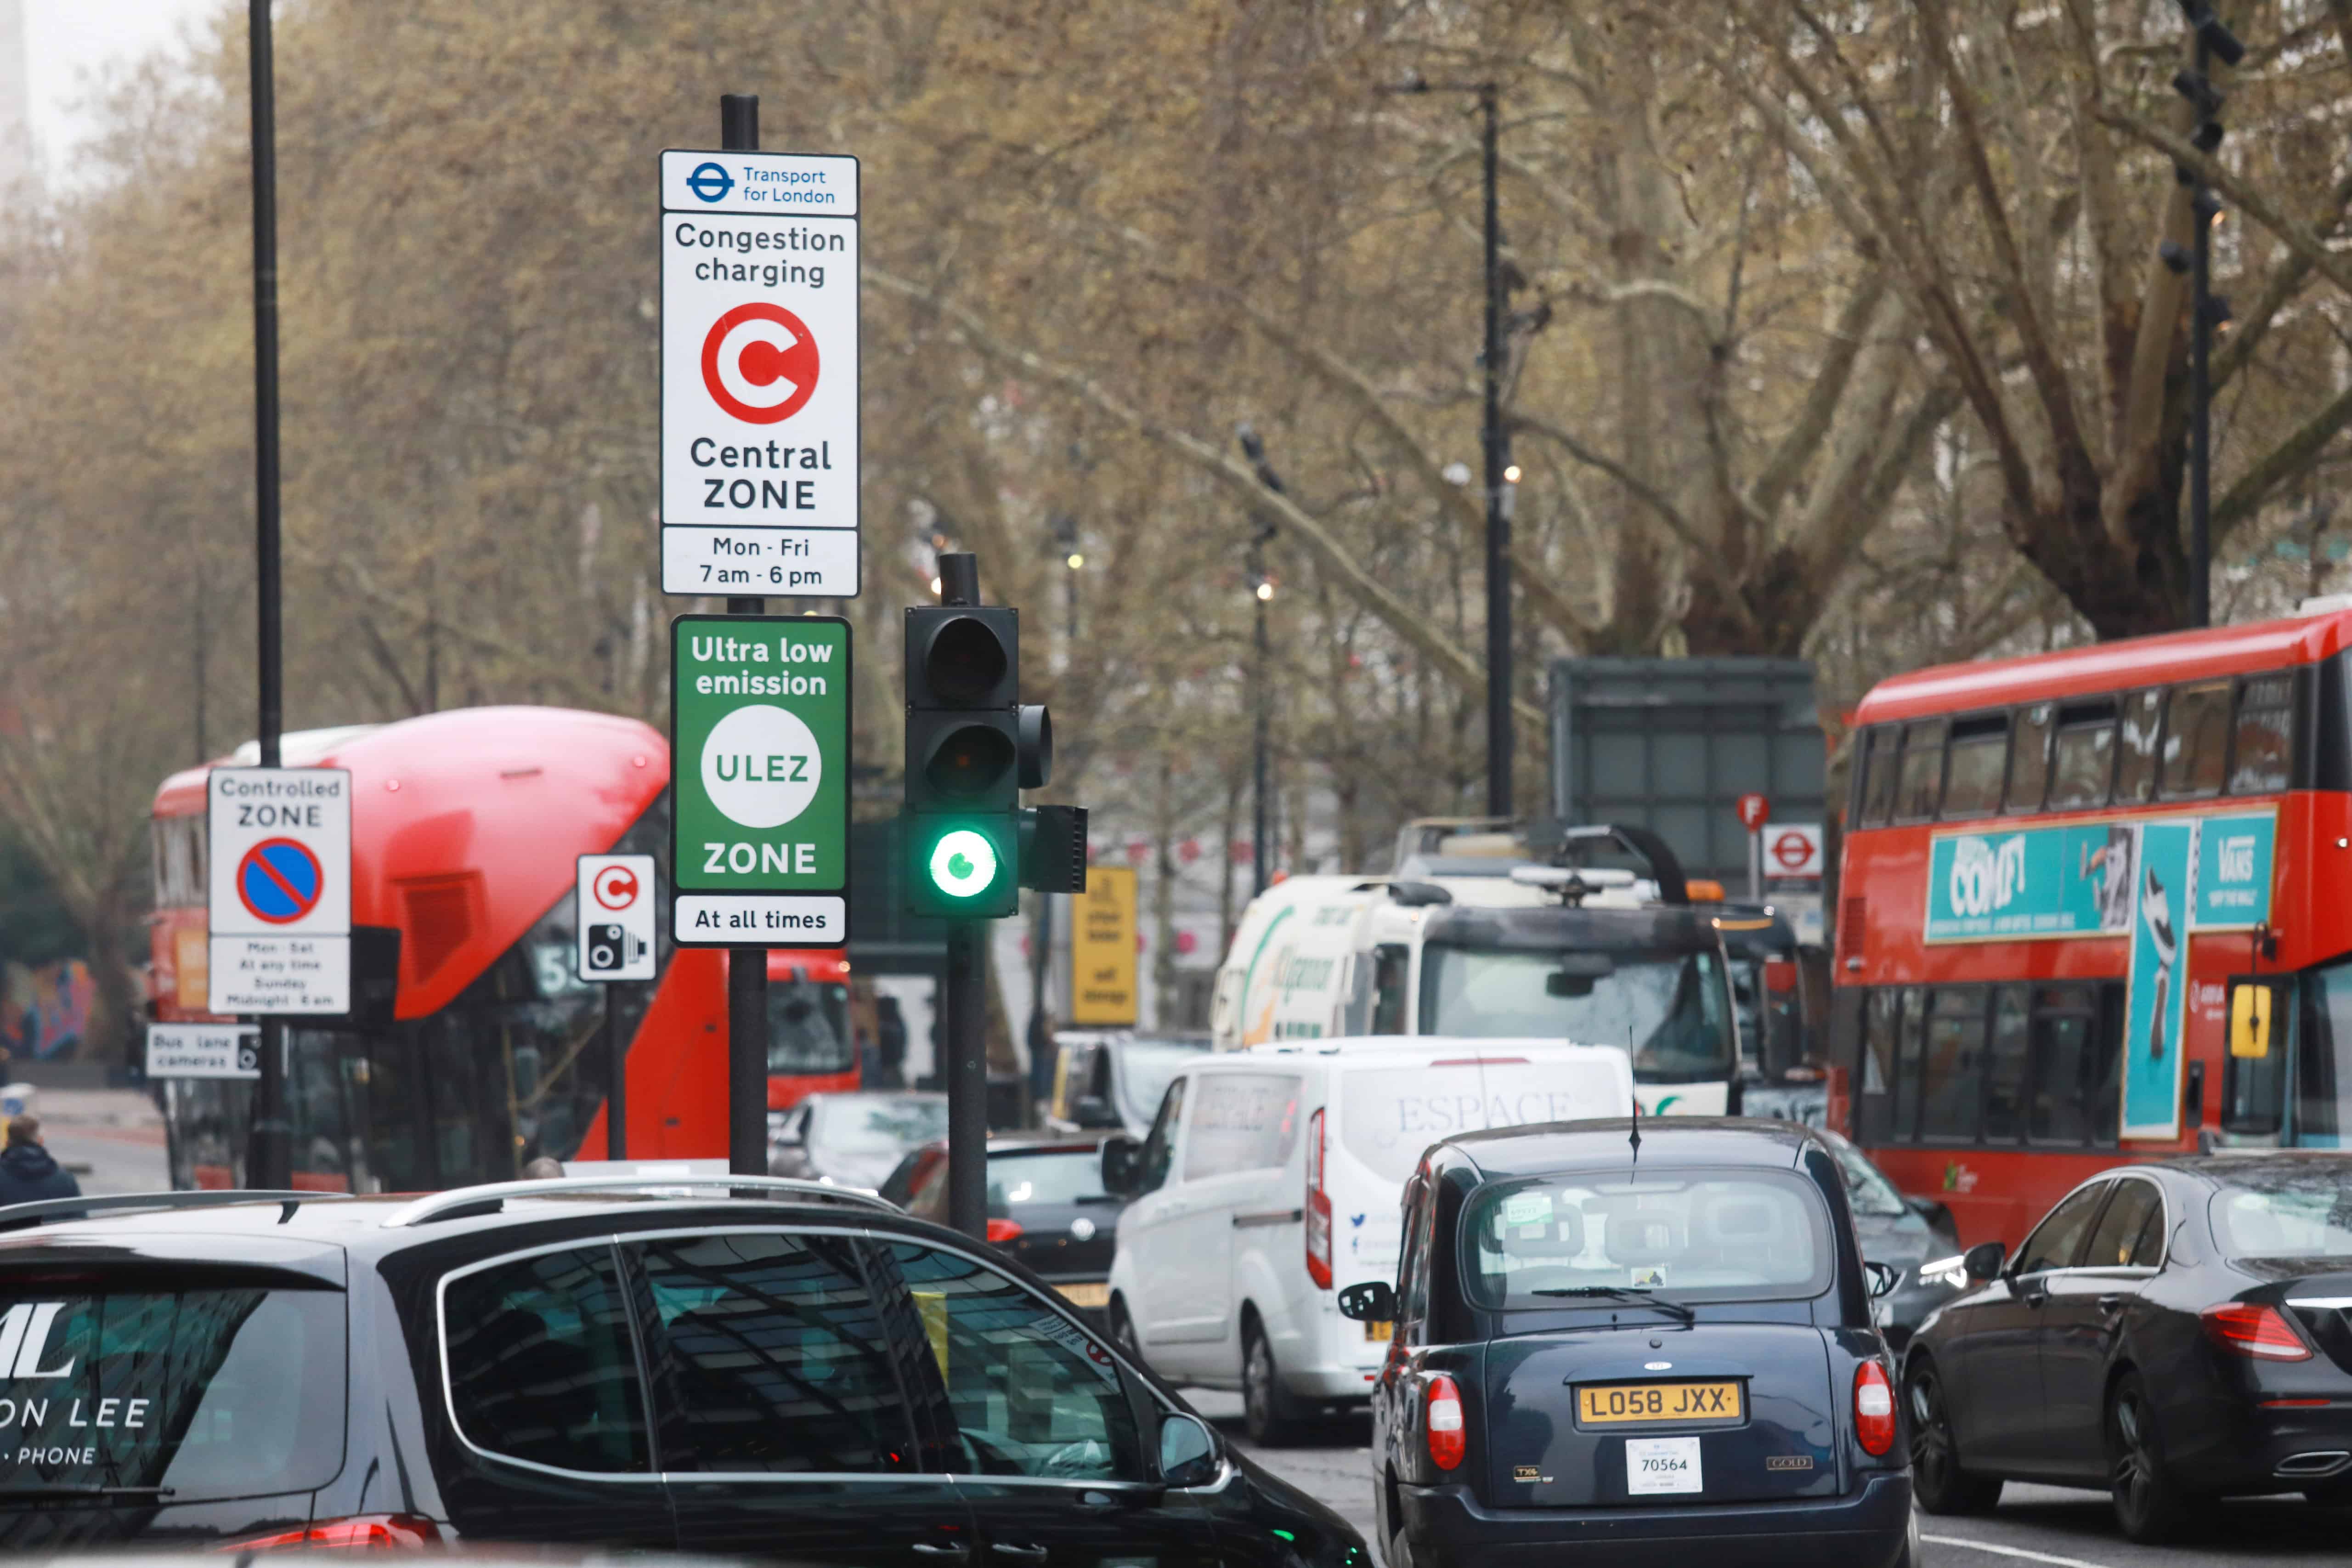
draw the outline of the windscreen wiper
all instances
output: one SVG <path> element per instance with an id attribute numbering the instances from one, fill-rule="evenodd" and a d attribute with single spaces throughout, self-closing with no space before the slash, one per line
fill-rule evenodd
<path id="1" fill-rule="evenodd" d="M 1695 1324 L 1696 1311 L 1686 1304 L 1670 1298 L 1660 1296 L 1646 1289 L 1610 1285 L 1591 1285 L 1570 1288 L 1558 1288 L 1537 1289 L 1530 1294 L 1549 1298 L 1594 1298 L 1618 1300 L 1654 1306 L 1675 1315 L 1686 1325 Z"/>

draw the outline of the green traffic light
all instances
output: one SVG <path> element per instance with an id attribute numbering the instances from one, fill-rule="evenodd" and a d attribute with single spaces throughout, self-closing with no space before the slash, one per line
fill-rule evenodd
<path id="1" fill-rule="evenodd" d="M 953 898 L 971 898 L 987 890 L 996 879 L 999 866 L 996 849 L 985 835 L 969 828 L 958 828 L 943 835 L 932 847 L 928 864 L 930 879 L 940 891 Z"/>

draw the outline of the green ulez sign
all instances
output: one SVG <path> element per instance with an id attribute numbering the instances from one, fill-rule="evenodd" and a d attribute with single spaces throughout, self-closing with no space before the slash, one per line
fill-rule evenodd
<path id="1" fill-rule="evenodd" d="M 833 616 L 680 616 L 672 624 L 672 838 L 673 933 L 683 945 L 821 946 L 845 942 L 851 635 L 848 623 Z"/>

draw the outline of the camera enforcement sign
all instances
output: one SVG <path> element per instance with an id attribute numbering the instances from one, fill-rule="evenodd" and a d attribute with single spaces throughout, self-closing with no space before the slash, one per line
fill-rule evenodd
<path id="1" fill-rule="evenodd" d="M 588 982 L 649 981 L 656 978 L 656 862 L 652 855 L 581 855 L 576 861 L 577 951 L 575 956 L 578 978 Z"/>
<path id="2" fill-rule="evenodd" d="M 352 775 L 340 768 L 213 768 L 208 776 L 209 1011 L 216 1014 L 331 1015 L 350 1012 Z"/>
<path id="3" fill-rule="evenodd" d="M 664 593 L 698 595 L 852 597 L 859 592 L 858 164 L 855 157 L 672 150 L 660 153 L 661 361 L 660 497 Z"/>
<path id="4" fill-rule="evenodd" d="M 672 621 L 672 931 L 679 946 L 818 947 L 845 944 L 851 637 L 848 622 L 835 617 L 689 615 Z"/>

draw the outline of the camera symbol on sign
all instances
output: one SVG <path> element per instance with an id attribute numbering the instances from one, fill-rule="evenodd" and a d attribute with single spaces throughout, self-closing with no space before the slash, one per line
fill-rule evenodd
<path id="1" fill-rule="evenodd" d="M 646 951 L 645 941 L 616 923 L 595 924 L 589 927 L 587 952 L 588 970 L 591 974 L 609 973 L 622 969 L 642 958 Z"/>
<path id="2" fill-rule="evenodd" d="M 236 1050 L 236 1063 L 239 1072 L 257 1072 L 259 1068 L 259 1050 L 257 1043 L 240 1042 Z"/>

